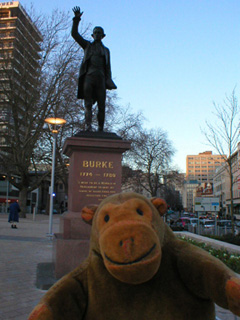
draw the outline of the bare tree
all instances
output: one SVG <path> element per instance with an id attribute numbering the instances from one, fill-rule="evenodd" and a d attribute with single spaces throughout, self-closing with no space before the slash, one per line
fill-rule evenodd
<path id="1" fill-rule="evenodd" d="M 148 193 L 152 196 L 156 196 L 164 183 L 163 178 L 167 171 L 169 171 L 171 160 L 174 153 L 174 150 L 170 141 L 167 136 L 167 133 L 160 129 L 151 130 L 141 129 L 135 133 L 135 137 L 133 137 L 132 143 L 132 147 L 129 153 L 129 156 L 126 161 L 131 168 L 135 170 L 135 178 L 137 185 L 139 185 Z"/>
<path id="2" fill-rule="evenodd" d="M 63 12 L 57 11 L 53 11 L 52 15 L 48 17 L 41 17 L 37 20 L 37 26 L 40 30 L 42 35 L 41 51 L 39 60 L 31 61 L 23 58 L 20 72 L 16 73 L 14 66 L 16 59 L 12 56 L 5 56 L 5 59 L 1 61 L 1 79 L 7 79 L 0 82 L 1 104 L 5 106 L 6 114 L 4 141 L 0 155 L 0 160 L 4 171 L 7 175 L 13 185 L 19 189 L 19 202 L 22 209 L 21 215 L 25 217 L 25 212 L 27 193 L 37 188 L 41 182 L 49 172 L 46 170 L 45 174 L 39 174 L 41 163 L 47 169 L 46 163 L 50 160 L 50 150 L 45 141 L 44 120 L 50 116 L 60 116 L 64 115 L 73 103 L 73 98 L 76 94 L 77 80 L 76 60 L 79 58 L 79 53 L 74 45 L 69 33 L 69 16 Z M 20 44 L 19 50 L 22 54 L 22 56 L 27 55 L 27 50 Z M 30 69 L 32 65 L 36 66 L 34 70 Z M 34 75 L 34 79 L 30 78 Z"/>
<path id="3" fill-rule="evenodd" d="M 70 36 L 70 19 L 68 14 L 55 10 L 50 17 L 38 16 L 32 11 L 31 17 L 40 31 L 42 36 L 40 59 L 28 64 L 22 63 L 22 72 L 16 75 L 13 71 L 15 60 L 10 56 L 1 61 L 1 78 L 7 80 L 0 82 L 1 101 L 6 105 L 6 117 L 4 139 L 4 146 L 0 153 L 0 159 L 4 173 L 6 173 L 12 184 L 19 189 L 19 201 L 22 209 L 21 216 L 25 216 L 27 194 L 38 187 L 43 179 L 50 173 L 52 136 L 43 121 L 48 117 L 63 117 L 67 122 L 58 135 L 56 153 L 56 176 L 65 184 L 65 191 L 68 187 L 68 170 L 66 166 L 66 160 L 61 151 L 66 137 L 75 135 L 78 131 L 83 129 L 84 123 L 84 107 L 82 101 L 76 99 L 79 64 L 83 54 L 81 49 L 75 43 Z M 113 93 L 108 93 L 106 104 L 106 127 L 108 131 L 114 130 L 125 138 L 133 135 L 133 129 L 140 125 L 142 114 L 133 115 L 128 108 L 120 107 L 117 103 L 117 95 Z M 29 69 L 34 62 L 35 67 L 34 81 L 30 78 L 32 73 Z M 84 27 L 80 34 L 88 34 L 89 27 Z M 23 56 L 28 53 L 22 45 L 20 49 Z M 39 173 L 44 170 L 44 174 Z"/>
<path id="4" fill-rule="evenodd" d="M 115 116 L 114 116 L 112 121 L 110 124 L 110 128 L 114 128 L 118 135 L 127 140 L 132 140 L 135 136 L 136 132 L 137 132 L 141 129 L 142 125 L 142 124 L 145 119 L 141 111 L 137 112 L 138 113 L 133 112 L 130 106 L 131 105 L 128 105 L 124 107 L 123 106 L 119 106 L 115 107 Z"/>
<path id="5" fill-rule="evenodd" d="M 234 183 L 233 174 L 233 156 L 234 152 L 236 152 L 239 139 L 240 122 L 239 121 L 239 106 L 237 100 L 234 89 L 230 96 L 226 96 L 226 98 L 221 105 L 214 103 L 215 115 L 217 121 L 213 125 L 206 120 L 206 129 L 202 130 L 208 142 L 225 161 L 226 166 L 230 181 L 230 211 L 232 223 L 232 232 L 234 232 L 234 228 L 233 201 L 233 187 Z"/>

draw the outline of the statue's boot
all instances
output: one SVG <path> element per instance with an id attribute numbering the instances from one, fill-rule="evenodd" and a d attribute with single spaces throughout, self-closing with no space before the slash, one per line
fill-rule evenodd
<path id="1" fill-rule="evenodd" d="M 98 116 L 98 131 L 103 131 L 104 125 L 105 114 L 104 113 L 100 113 L 99 111 L 97 118 Z"/>
<path id="2" fill-rule="evenodd" d="M 87 110 L 86 108 L 85 113 L 85 125 L 86 131 L 92 131 L 92 125 L 91 127 L 92 119 L 92 112 L 91 110 Z"/>
<path id="3" fill-rule="evenodd" d="M 92 131 L 92 127 L 91 124 L 86 124 L 86 131 Z"/>

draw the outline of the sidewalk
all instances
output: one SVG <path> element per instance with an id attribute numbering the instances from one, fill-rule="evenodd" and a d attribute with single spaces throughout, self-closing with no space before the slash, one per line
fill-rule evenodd
<path id="1" fill-rule="evenodd" d="M 52 241 L 47 238 L 48 228 L 48 216 L 44 215 L 36 215 L 36 221 L 32 221 L 32 215 L 27 215 L 27 219 L 21 219 L 17 229 L 11 229 L 10 225 L 7 221 L 7 215 L 0 214 L 0 320 L 26 320 L 28 316 L 34 307 L 39 301 L 46 291 L 37 289 L 35 285 L 36 277 L 36 270 L 38 263 L 45 262 L 52 262 Z M 59 215 L 53 215 L 53 231 L 58 233 L 59 225 Z"/>
<path id="2" fill-rule="evenodd" d="M 36 288 L 36 272 L 38 263 L 47 263 L 52 262 L 52 241 L 47 238 L 49 217 L 45 215 L 36 215 L 36 221 L 32 220 L 32 215 L 27 215 L 27 219 L 20 219 L 18 229 L 11 229 L 10 225 L 7 221 L 7 215 L 0 213 L 0 320 L 26 320 L 28 316 L 34 307 L 39 301 L 46 291 L 42 290 Z M 217 307 L 217 317 L 221 320 L 239 320 L 240 318 L 221 308 Z M 59 215 L 53 215 L 53 232 L 59 232 Z"/>

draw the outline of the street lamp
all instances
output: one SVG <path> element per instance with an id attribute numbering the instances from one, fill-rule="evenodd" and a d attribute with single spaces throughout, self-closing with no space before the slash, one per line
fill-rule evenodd
<path id="1" fill-rule="evenodd" d="M 53 214 L 53 210 L 54 184 L 55 164 L 56 148 L 56 141 L 57 135 L 62 126 L 66 123 L 66 120 L 59 118 L 49 118 L 45 119 L 45 122 L 48 123 L 49 129 L 52 133 L 53 137 L 53 143 L 52 162 L 51 180 L 50 195 L 50 199 L 49 218 L 49 236 L 52 237 Z"/>
<path id="2" fill-rule="evenodd" d="M 8 211 L 8 207 L 9 193 L 9 182 L 6 175 L 3 176 L 3 177 L 7 183 L 6 190 L 6 203 L 5 212 L 7 215 Z"/>

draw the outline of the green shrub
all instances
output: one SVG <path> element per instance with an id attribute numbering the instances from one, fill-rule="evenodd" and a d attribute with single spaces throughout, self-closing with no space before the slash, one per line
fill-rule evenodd
<path id="1" fill-rule="evenodd" d="M 207 236 L 210 238 L 218 240 L 232 244 L 236 245 L 240 245 L 240 234 L 238 235 L 233 235 L 229 233 L 229 234 L 224 235 L 220 236 L 216 236 L 212 235 L 213 236 Z"/>
<path id="2" fill-rule="evenodd" d="M 180 236 L 179 238 L 182 240 L 197 246 L 203 249 L 208 252 L 215 257 L 219 259 L 224 263 L 231 269 L 235 272 L 238 273 L 240 273 L 240 256 L 239 254 L 231 253 L 226 250 L 222 249 L 216 249 L 212 247 L 206 243 L 200 242 L 195 241 L 195 240 Z"/>

